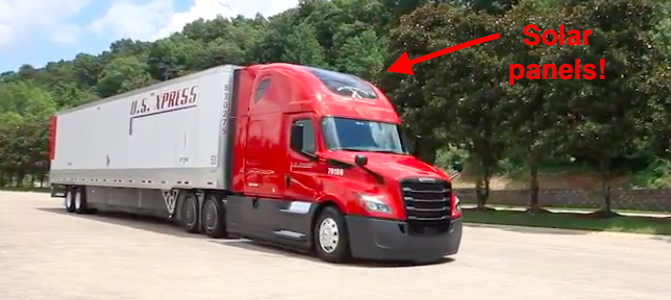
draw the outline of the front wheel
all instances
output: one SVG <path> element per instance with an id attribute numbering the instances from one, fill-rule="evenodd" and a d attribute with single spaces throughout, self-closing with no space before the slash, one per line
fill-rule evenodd
<path id="1" fill-rule="evenodd" d="M 315 224 L 314 233 L 314 243 L 317 254 L 322 260 L 335 263 L 340 263 L 347 262 L 351 257 L 350 251 L 348 230 L 342 213 L 334 207 L 326 207 L 319 216 Z"/>

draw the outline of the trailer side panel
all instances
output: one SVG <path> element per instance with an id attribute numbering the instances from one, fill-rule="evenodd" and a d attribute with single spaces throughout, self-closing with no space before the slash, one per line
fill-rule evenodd
<path id="1" fill-rule="evenodd" d="M 57 184 L 157 189 L 186 188 L 227 189 L 229 184 L 225 180 L 230 167 L 227 160 L 229 148 L 228 129 L 231 104 L 234 66 L 224 66 L 194 74 L 129 93 L 89 104 L 58 115 L 55 125 L 51 167 L 50 182 Z"/>

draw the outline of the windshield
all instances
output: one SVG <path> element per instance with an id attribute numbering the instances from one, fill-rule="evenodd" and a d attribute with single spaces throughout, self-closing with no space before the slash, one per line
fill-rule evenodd
<path id="1" fill-rule="evenodd" d="M 360 151 L 389 153 L 402 154 L 407 154 L 400 137 L 398 126 L 396 124 L 343 118 L 326 117 L 322 121 L 322 130 L 324 134 L 325 142 L 328 150 L 337 150 Z"/>

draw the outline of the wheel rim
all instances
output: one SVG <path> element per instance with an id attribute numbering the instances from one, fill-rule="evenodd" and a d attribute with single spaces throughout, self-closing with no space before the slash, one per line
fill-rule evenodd
<path id="1" fill-rule="evenodd" d="M 188 202 L 190 204 L 186 206 L 185 217 L 186 222 L 187 220 L 187 224 L 191 225 L 195 223 L 195 217 L 196 219 L 195 212 L 196 211 L 195 202 L 192 200 Z"/>
<path id="2" fill-rule="evenodd" d="M 331 218 L 325 218 L 321 223 L 319 229 L 319 241 L 321 249 L 326 253 L 330 253 L 334 252 L 337 248 L 339 240 L 339 232 L 337 223 Z"/>
<path id="3" fill-rule="evenodd" d="M 205 221 L 204 219 L 206 229 L 211 230 L 215 228 L 217 224 L 218 213 L 215 204 L 211 202 L 209 202 L 205 208 Z"/>
<path id="4" fill-rule="evenodd" d="M 80 209 L 81 207 L 81 201 L 82 195 L 81 197 L 81 192 L 77 192 L 75 196 L 75 209 Z"/>

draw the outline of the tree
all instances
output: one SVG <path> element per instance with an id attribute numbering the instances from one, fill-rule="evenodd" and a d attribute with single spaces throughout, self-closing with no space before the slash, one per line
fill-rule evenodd
<path id="1" fill-rule="evenodd" d="M 446 126 L 445 103 L 435 97 L 433 87 L 428 86 L 428 81 L 436 76 L 436 66 L 432 60 L 412 67 L 416 74 L 412 76 L 384 72 L 379 80 L 381 88 L 394 103 L 403 121 L 402 125 L 407 140 L 410 144 L 412 149 L 420 159 L 428 163 L 434 163 L 436 158 L 436 151 L 443 146 L 446 140 L 444 130 Z M 409 57 L 418 57 L 430 53 L 433 49 L 432 41 L 442 38 L 441 34 L 430 29 L 447 27 L 449 20 L 440 15 L 438 7 L 427 6 L 402 17 L 395 28 L 390 33 L 388 50 L 389 54 L 385 60 L 385 66 L 389 66 L 403 53 L 407 53 Z M 444 6 L 439 7 L 444 10 Z"/>
<path id="2" fill-rule="evenodd" d="M 512 86 L 507 87 L 511 103 L 515 109 L 511 110 L 509 115 L 510 135 L 508 155 L 522 163 L 528 171 L 529 179 L 529 211 L 535 213 L 541 211 L 539 204 L 539 166 L 547 159 L 558 154 L 563 144 L 565 130 L 561 126 L 561 114 L 565 109 L 565 95 L 559 92 L 563 90 L 571 90 L 560 88 L 567 85 L 573 86 L 583 84 L 578 82 L 569 82 L 562 80 L 529 80 L 534 76 L 527 73 L 527 78 L 519 80 Z M 508 12 L 502 21 L 505 25 L 505 49 L 508 54 L 505 60 L 527 66 L 534 64 L 541 66 L 545 64 L 561 65 L 561 61 L 557 61 L 559 46 L 549 47 L 541 44 L 536 46 L 528 46 L 521 42 L 518 37 L 523 35 L 523 28 L 528 24 L 534 24 L 542 28 L 557 28 L 567 20 L 562 10 L 541 4 L 535 1 L 523 1 Z"/>
<path id="3" fill-rule="evenodd" d="M 507 72 L 502 57 L 504 43 L 498 40 L 479 47 L 471 47 L 430 60 L 414 66 L 417 79 L 403 78 L 419 86 L 422 92 L 413 102 L 421 104 L 403 112 L 420 112 L 415 117 L 416 123 L 412 123 L 414 127 L 424 128 L 424 134 L 441 132 L 442 137 L 433 137 L 434 141 L 449 138 L 451 142 L 462 145 L 470 152 L 476 163 L 479 207 L 483 209 L 489 194 L 489 180 L 495 173 L 498 162 L 505 154 L 507 133 L 506 110 L 510 109 L 506 92 Z M 473 12 L 467 8 L 443 4 L 422 6 L 401 20 L 402 37 L 396 39 L 401 49 L 405 48 L 410 58 L 428 54 L 461 43 L 500 32 L 498 17 L 480 12 Z M 402 108 L 412 105 L 407 101 Z M 432 152 L 435 157 L 435 147 Z"/>
<path id="4" fill-rule="evenodd" d="M 635 157 L 636 153 L 645 149 L 650 132 L 652 117 L 655 111 L 654 99 L 668 100 L 667 95 L 656 95 L 656 91 L 644 88 L 657 76 L 668 76 L 668 66 L 658 67 L 665 62 L 659 59 L 652 44 L 655 24 L 654 14 L 655 6 L 650 0 L 603 0 L 575 1 L 569 6 L 569 17 L 573 23 L 593 30 L 593 34 L 589 36 L 589 45 L 567 48 L 562 54 L 567 62 L 579 57 L 584 63 L 600 64 L 599 59 L 605 59 L 604 78 L 584 82 L 568 93 L 568 113 L 565 122 L 570 128 L 569 151 L 573 156 L 589 165 L 601 174 L 603 203 L 598 214 L 602 216 L 613 216 L 612 210 L 610 179 L 626 167 L 627 161 Z"/>
<path id="5" fill-rule="evenodd" d="M 307 65 L 317 67 L 322 67 L 327 66 L 324 55 L 324 50 L 319 43 L 314 28 L 309 23 L 300 23 L 285 39 L 283 52 L 280 57 L 280 61 Z"/>
<path id="6" fill-rule="evenodd" d="M 147 69 L 147 64 L 142 62 L 135 57 L 124 57 L 116 58 L 106 65 L 101 73 L 97 84 L 96 89 L 101 97 L 107 97 L 147 86 L 153 83 Z"/>
<path id="7" fill-rule="evenodd" d="M 378 37 L 374 30 L 369 29 L 351 37 L 345 33 L 338 42 L 339 46 L 338 51 L 338 56 L 335 61 L 335 66 L 339 71 L 349 73 L 371 80 L 377 79 L 384 70 L 384 60 L 386 56 L 386 46 L 387 42 L 382 38 Z M 346 29 L 341 30 L 346 32 Z"/>

